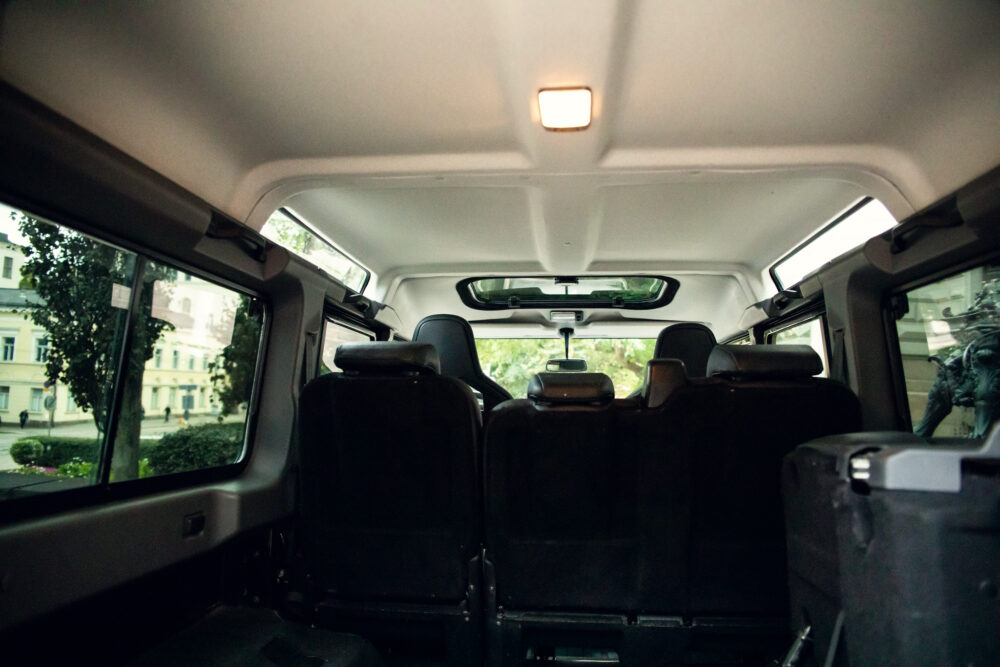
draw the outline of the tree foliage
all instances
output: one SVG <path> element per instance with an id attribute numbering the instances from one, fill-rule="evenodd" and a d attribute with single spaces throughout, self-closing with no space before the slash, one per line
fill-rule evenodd
<path id="1" fill-rule="evenodd" d="M 256 365 L 261 329 L 260 302 L 242 294 L 234 316 L 232 341 L 209 366 L 214 389 L 221 403 L 221 414 L 232 414 L 240 405 L 249 402 Z"/>
<path id="2" fill-rule="evenodd" d="M 561 338 L 540 339 L 477 339 L 476 346 L 484 372 L 509 391 L 516 398 L 525 396 L 530 378 L 536 373 L 544 371 L 547 360 L 564 357 L 564 345 Z M 605 373 L 611 377 L 618 397 L 627 395 L 641 384 L 645 365 L 652 357 L 656 339 L 572 339 L 570 347 L 570 356 L 587 360 L 589 371 Z"/>
<path id="3" fill-rule="evenodd" d="M 80 407 L 91 412 L 99 432 L 103 432 L 113 396 L 113 385 L 128 322 L 128 308 L 137 257 L 73 231 L 18 213 L 12 213 L 27 241 L 22 276 L 30 280 L 38 297 L 30 301 L 25 314 L 35 324 L 45 330 L 49 339 L 49 350 L 45 365 L 46 379 L 66 385 Z M 152 356 L 155 343 L 170 323 L 151 317 L 152 291 L 156 282 L 172 278 L 177 272 L 151 263 L 143 275 L 140 309 L 132 329 L 132 345 L 126 360 L 123 392 L 113 450 L 112 475 L 118 480 L 138 477 L 138 448 L 142 414 L 141 395 L 144 365 Z"/>
<path id="4" fill-rule="evenodd" d="M 365 271 L 328 243 L 279 210 L 274 212 L 261 230 L 264 236 L 326 271 L 331 276 L 349 286 L 359 286 L 365 282 Z"/>

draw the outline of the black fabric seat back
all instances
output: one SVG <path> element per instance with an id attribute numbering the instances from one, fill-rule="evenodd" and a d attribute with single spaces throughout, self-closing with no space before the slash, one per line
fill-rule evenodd
<path id="1" fill-rule="evenodd" d="M 821 436 L 861 430 L 860 406 L 854 394 L 840 383 L 813 376 L 822 370 L 822 362 L 809 346 L 751 346 L 727 345 L 715 347 L 706 366 L 710 379 L 694 380 L 665 397 L 649 414 L 677 427 L 670 436 L 687 452 L 670 455 L 688 468 L 692 482 L 688 506 L 679 508 L 682 516 L 690 514 L 690 540 L 687 552 L 688 615 L 780 615 L 787 612 L 787 576 L 780 483 L 781 459 L 798 445 Z M 653 467 L 644 457 L 639 465 Z"/>
<path id="2" fill-rule="evenodd" d="M 340 346 L 334 361 L 344 372 L 322 376 L 307 384 L 300 401 L 301 495 L 301 545 L 307 571 L 315 585 L 334 596 L 431 602 L 457 601 L 465 597 L 469 580 L 469 563 L 480 551 L 478 448 L 480 410 L 469 388 L 456 378 L 439 376 L 437 353 L 432 345 L 382 342 Z"/>
<path id="3" fill-rule="evenodd" d="M 484 405 L 484 411 L 488 412 L 499 403 L 512 398 L 509 392 L 483 373 L 480 364 L 471 327 L 465 319 L 454 315 L 438 314 L 425 317 L 415 326 L 412 341 L 432 344 L 437 350 L 439 355 L 442 375 L 459 378 L 482 394 Z"/>
<path id="4" fill-rule="evenodd" d="M 510 609 L 614 610 L 634 603 L 637 580 L 637 546 L 635 464 L 632 450 L 622 438 L 624 409 L 613 400 L 614 390 L 609 377 L 599 373 L 541 373 L 530 381 L 527 400 L 513 400 L 501 404 L 491 414 L 485 432 L 485 472 L 487 557 L 495 568 L 497 601 Z"/>
<path id="5" fill-rule="evenodd" d="M 648 365 L 641 400 L 644 409 L 635 429 L 640 477 L 640 514 L 646 546 L 641 556 L 651 595 L 644 603 L 654 611 L 692 616 L 780 616 L 787 613 L 787 580 L 780 484 L 781 458 L 798 445 L 819 436 L 860 430 L 860 407 L 854 394 L 842 384 L 812 376 L 823 369 L 818 355 L 806 346 L 716 346 L 706 366 L 712 378 L 688 379 L 679 360 L 652 360 Z"/>

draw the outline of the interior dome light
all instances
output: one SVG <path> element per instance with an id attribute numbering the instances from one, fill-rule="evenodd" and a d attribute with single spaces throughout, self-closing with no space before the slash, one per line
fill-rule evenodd
<path id="1" fill-rule="evenodd" d="M 591 122 L 592 94 L 590 88 L 568 88 L 566 89 L 543 89 L 538 92 L 538 97 L 540 120 L 543 127 L 553 131 L 586 129 Z"/>

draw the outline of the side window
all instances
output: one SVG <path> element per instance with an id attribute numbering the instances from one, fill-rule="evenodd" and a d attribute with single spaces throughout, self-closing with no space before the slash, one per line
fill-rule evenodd
<path id="1" fill-rule="evenodd" d="M 147 261 L 143 272 L 141 306 L 135 325 L 125 396 L 120 412 L 114 450 L 118 455 L 112 462 L 112 479 L 131 479 L 220 466 L 237 462 L 242 454 L 262 329 L 262 309 L 259 300 L 157 262 Z M 175 362 L 169 370 L 156 367 L 155 346 L 162 343 L 172 348 Z M 211 360 L 204 366 L 193 363 L 197 355 Z M 160 398 L 166 393 L 167 400 L 160 408 Z M 186 363 L 176 364 L 182 353 Z"/>
<path id="2" fill-rule="evenodd" d="M 822 315 L 787 327 L 768 332 L 767 339 L 769 343 L 780 345 L 808 345 L 816 351 L 823 363 L 823 369 L 820 376 L 828 378 L 828 355 L 826 347 L 826 340 Z"/>
<path id="3" fill-rule="evenodd" d="M 357 328 L 352 327 L 333 319 L 327 319 L 325 324 L 321 351 L 319 375 L 340 371 L 334 361 L 337 349 L 341 344 L 355 342 L 368 342 L 374 340 L 374 336 L 370 333 Z"/>
<path id="4" fill-rule="evenodd" d="M 1000 414 L 1000 264 L 987 264 L 906 292 L 904 314 L 896 321 L 907 399 L 911 421 L 917 434 L 926 437 L 982 437 Z"/>
<path id="5" fill-rule="evenodd" d="M 188 275 L 176 269 L 23 212 L 0 206 L 0 232 L 21 258 L 14 263 L 22 287 L 0 305 L 0 342 L 5 362 L 0 369 L 0 417 L 5 428 L 0 436 L 0 496 L 11 498 L 224 465 L 240 460 L 248 421 L 247 409 L 256 369 L 263 313 L 258 299 Z M 163 369 L 163 348 L 207 355 L 214 361 L 205 369 Z M 212 398 L 209 407 L 198 406 L 194 398 L 203 390 Z M 161 408 L 167 395 L 181 399 L 173 411 Z M 209 313 L 215 316 L 215 327 L 206 327 Z M 189 298 L 191 307 L 186 313 L 181 305 Z"/>

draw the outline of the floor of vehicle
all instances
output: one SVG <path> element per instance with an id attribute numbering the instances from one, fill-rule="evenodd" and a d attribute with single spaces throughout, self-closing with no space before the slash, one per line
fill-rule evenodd
<path id="1" fill-rule="evenodd" d="M 128 663 L 135 667 L 145 667 L 187 665 L 286 667 L 307 667 L 324 665 L 363 666 L 380 666 L 384 664 L 378 653 L 370 643 L 356 635 L 329 631 L 284 619 L 274 610 L 234 606 L 220 606 L 213 609 L 203 618 Z"/>

